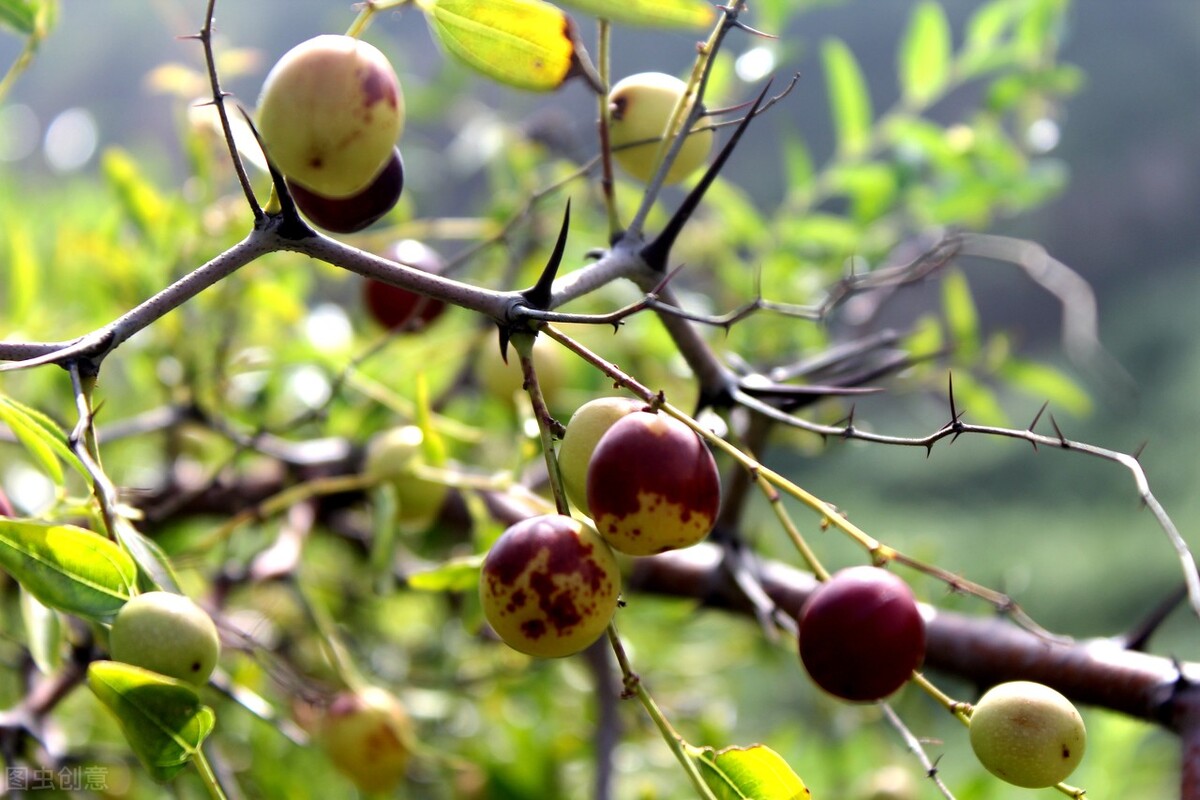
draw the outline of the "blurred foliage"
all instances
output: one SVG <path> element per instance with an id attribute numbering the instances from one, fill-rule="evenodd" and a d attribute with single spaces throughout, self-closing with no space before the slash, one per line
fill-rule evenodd
<path id="1" fill-rule="evenodd" d="M 397 500 L 384 492 L 348 502 L 334 526 L 306 529 L 285 513 L 232 526 L 225 516 L 126 521 L 161 547 L 185 591 L 218 605 L 231 642 L 221 665 L 241 694 L 202 689 L 217 718 L 209 748 L 252 797 L 343 797 L 356 790 L 280 720 L 306 724 L 333 692 L 363 676 L 398 693 L 415 720 L 421 741 L 404 797 L 576 798 L 590 795 L 597 710 L 594 678 L 583 659 L 536 662 L 480 635 L 482 616 L 470 584 L 481 553 L 502 529 L 466 489 L 460 502 L 423 530 L 392 529 Z M 689 309 L 720 315 L 756 297 L 806 307 L 849 272 L 878 268 L 922 234 L 954 227 L 981 228 L 1041 206 L 1064 186 L 1064 169 L 1028 142 L 1030 126 L 1056 116 L 1082 76 L 1056 58 L 1068 5 L 1064 0 L 993 0 L 979 5 L 956 31 L 939 2 L 920 0 L 896 43 L 895 103 L 883 109 L 849 44 L 833 35 L 816 42 L 834 150 L 823 158 L 796 134 L 769 161 L 786 176 L 784 197 L 769 211 L 759 207 L 752 173 L 721 176 L 672 254 L 685 268 L 674 283 Z M 257 260 L 138 334 L 107 361 L 96 392 L 105 472 L 132 502 L 184 478 L 196 485 L 229 486 L 276 474 L 280 465 L 252 445 L 267 434 L 295 443 L 341 436 L 357 448 L 388 427 L 416 423 L 445 447 L 445 467 L 432 478 L 467 487 L 510 488 L 537 470 L 542 460 L 527 398 L 483 391 L 476 366 L 497 359 L 494 326 L 455 308 L 420 335 L 385 334 L 363 312 L 357 275 L 278 252 Z M 59 341 L 100 327 L 241 240 L 251 221 L 212 125 L 188 111 L 198 79 L 175 64 L 156 78 L 177 96 L 178 131 L 190 176 L 181 186 L 167 184 L 132 150 L 108 147 L 95 172 L 37 185 L 0 174 L 0 333 L 6 340 Z M 917 797 L 935 796 L 876 709 L 835 703 L 805 682 L 789 642 L 768 643 L 754 624 L 684 602 L 634 596 L 617 619 L 637 670 L 677 728 L 701 746 L 768 742 L 821 798 L 866 798 L 866 786 L 891 765 L 917 777 Z M 488 147 L 422 151 L 425 174 L 459 177 L 475 205 L 453 218 L 426 216 L 411 193 L 384 222 L 351 240 L 375 253 L 408 236 L 433 242 L 451 258 L 453 276 L 500 290 L 532 285 L 544 263 L 566 200 L 573 201 L 567 266 L 608 240 L 607 220 L 594 177 L 552 140 L 494 113 L 479 98 L 470 118 L 456 121 Z M 969 274 L 952 269 L 934 299 L 902 321 L 905 345 L 922 360 L 894 382 L 911 395 L 944 395 L 946 364 L 953 367 L 956 396 L 979 422 L 1005 423 L 1014 397 L 1026 393 L 1082 417 L 1090 398 L 1063 369 L 1015 352 L 1008 333 L 987 330 L 976 311 Z M 102 528 L 89 483 L 62 465 L 62 439 L 20 435 L 31 424 L 15 412 L 1 417 L 21 442 L 0 442 L 0 483 L 22 517 Z M 42 670 L 61 662 L 62 650 L 87 639 L 79 620 L 8 561 L 3 579 L 2 703 L 19 703 L 27 653 Z M 1166 736 L 1114 715 L 1089 714 L 1092 754 L 1071 782 L 1103 789 L 1106 796 L 1165 797 L 1178 767 Z M 71 762 L 105 766 L 108 798 L 169 796 L 134 765 L 117 723 L 85 692 L 75 692 L 51 715 Z M 837 317 L 820 326 L 785 314 L 760 313 L 708 337 L 718 349 L 762 370 L 849 340 L 864 331 Z M 668 334 L 647 314 L 620 328 L 565 326 L 568 332 L 676 402 L 690 402 L 695 389 Z M 956 724 L 909 687 L 895 706 L 927 745 L 959 800 L 1026 797 L 981 772 Z M 645 800 L 691 796 L 676 764 L 639 707 L 624 703 L 616 762 L 617 796 Z M 70 429 L 77 414 L 68 376 L 56 368 L 4 374 L 0 392 L 47 416 L 37 427 Z M 970 571 L 987 555 L 954 553 L 954 529 L 971 510 L 930 508 L 930 530 L 897 540 L 923 557 Z M 583 401 L 612 390 L 610 381 L 576 359 L 563 357 L 551 411 L 564 421 Z M 435 120 L 446 109 L 439 100 L 477 87 L 449 68 L 414 93 L 413 114 Z M 754 93 L 728 57 L 716 61 L 708 107 L 732 106 Z M 751 25 L 779 31 L 822 2 L 756 3 Z M 570 305 L 571 312 L 605 312 L 641 297 L 631 286 L 613 283 Z M 830 499 L 891 528 L 862 477 Z M 32 38 L 40 2 L 0 0 L 0 23 Z M 753 41 L 785 76 L 806 42 Z M 298 537 L 298 563 L 283 579 L 250 579 Z M 799 435 L 782 438 L 792 467 L 807 474 L 819 446 Z M 106 427 L 141 423 L 167 408 L 182 412 L 174 424 L 106 439 Z M 760 514 L 746 532 L 767 553 L 795 560 Z M 620 178 L 615 199 L 627 219 L 643 189 Z M 174 783 L 182 796 L 201 796 L 200 780 L 188 769 Z M 648 230 L 661 226 L 678 196 L 669 194 L 649 215 Z M 416 24 L 416 15 L 379 21 L 371 34 L 387 39 L 390 26 Z M 812 412 L 828 422 L 846 414 L 845 405 L 828 402 Z M 880 454 L 888 470 L 904 474 L 906 454 Z M 156 550 L 134 553 L 144 573 L 153 572 Z M 16 581 L 57 611 L 32 607 Z M 986 462 L 987 442 L 969 451 L 971 464 Z M 1035 507 L 1015 522 L 1030 527 L 1042 522 Z M 931 583 L 923 599 L 949 603 Z M 1054 554 L 1030 556 L 1058 568 Z"/>

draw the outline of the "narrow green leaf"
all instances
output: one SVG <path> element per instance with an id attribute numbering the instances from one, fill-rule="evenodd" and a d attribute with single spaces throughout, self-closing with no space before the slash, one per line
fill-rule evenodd
<path id="1" fill-rule="evenodd" d="M 432 592 L 455 592 L 468 591 L 477 587 L 483 559 L 483 555 L 472 555 L 448 561 L 429 570 L 415 573 L 408 576 L 408 586 L 413 589 Z"/>
<path id="2" fill-rule="evenodd" d="M 609 21 L 639 26 L 691 29 L 703 29 L 714 21 L 715 13 L 711 4 L 700 0 L 562 0 L 562 4 Z"/>
<path id="3" fill-rule="evenodd" d="M 64 481 L 58 462 L 62 461 L 72 467 L 86 480 L 90 482 L 91 477 L 82 463 L 68 445 L 66 436 L 54 421 L 43 413 L 10 398 L 0 395 L 0 422 L 7 424 L 35 458 L 60 486 Z M 46 449 L 56 457 L 52 466 L 41 460 L 46 457 Z M 33 444 L 27 445 L 26 436 Z M 37 449 L 35 453 L 31 446 Z"/>
<path id="4" fill-rule="evenodd" d="M 44 674 L 52 673 L 61 663 L 61 646 L 64 639 L 61 620 L 57 612 L 43 604 L 31 593 L 22 587 L 19 597 L 22 620 L 26 635 L 26 644 L 37 668 Z"/>
<path id="5" fill-rule="evenodd" d="M 183 682 L 131 665 L 110 661 L 95 661 L 88 668 L 88 684 L 94 694 L 116 717 L 131 748 L 153 778 L 162 782 L 169 781 L 188 764 L 215 726 L 215 715 L 212 709 L 202 704 L 195 688 Z"/>
<path id="6" fill-rule="evenodd" d="M 968 282 L 964 274 L 958 270 L 950 270 L 945 275 L 943 282 L 943 305 L 952 345 L 960 356 L 969 359 L 979 352 L 980 344 L 979 319 Z"/>
<path id="7" fill-rule="evenodd" d="M 100 621 L 108 620 L 129 598 L 137 576 L 136 565 L 129 555 L 116 544 L 91 531 L 69 525 L 60 525 L 24 520 L 0 519 L 0 566 L 45 605 L 69 613 Z"/>
<path id="8" fill-rule="evenodd" d="M 436 37 L 451 54 L 472 68 L 495 80 L 517 88 L 535 91 L 552 91 L 573 75 L 582 75 L 598 90 L 599 84 L 579 42 L 573 22 L 557 7 L 541 0 L 423 0 L 421 6 Z"/>
<path id="9" fill-rule="evenodd" d="M 115 192 L 126 216 L 142 235 L 148 235 L 160 229 L 160 224 L 164 219 L 167 203 L 155 187 L 144 177 L 136 159 L 128 152 L 119 148 L 110 148 L 105 151 L 101 160 L 101 169 L 106 179 Z"/>
<path id="10" fill-rule="evenodd" d="M 19 224 L 19 220 L 9 220 L 6 223 L 9 240 L 9 285 L 7 295 L 8 311 L 11 321 L 21 326 L 30 314 L 35 312 L 37 300 L 40 296 L 41 270 L 33 240 L 26 226 Z"/>
<path id="11" fill-rule="evenodd" d="M 177 593 L 182 593 L 172 565 L 166 554 L 158 544 L 137 530 L 129 520 L 119 517 L 114 524 L 114 532 L 118 541 L 131 556 L 143 575 L 153 584 L 153 588 L 161 589 Z"/>
<path id="12" fill-rule="evenodd" d="M 813 181 L 814 174 L 812 158 L 805 142 L 799 135 L 785 135 L 783 142 L 784 156 L 784 165 L 787 177 L 787 185 L 791 191 L 801 193 L 809 191 Z"/>
<path id="13" fill-rule="evenodd" d="M 832 38 L 823 42 L 822 53 L 827 89 L 838 147 L 843 155 L 854 156 L 864 152 L 870 141 L 872 115 L 871 102 L 865 79 L 855 56 L 846 44 L 840 39 Z"/>
<path id="14" fill-rule="evenodd" d="M 748 747 L 732 747 L 717 751 L 712 748 L 702 748 L 695 755 L 703 778 L 711 791 L 720 800 L 809 800 L 811 792 L 780 755 L 764 745 L 756 744 Z"/>
<path id="15" fill-rule="evenodd" d="M 36 8 L 33 0 L 0 0 L 0 25 L 7 27 L 20 34 L 27 35 L 33 32 L 36 18 Z"/>
<path id="16" fill-rule="evenodd" d="M 1012 385 L 1027 394 L 1040 400 L 1047 400 L 1054 406 L 1080 416 L 1088 414 L 1092 407 L 1092 402 L 1087 392 L 1076 382 L 1059 370 L 1049 365 L 1010 357 L 1000 369 L 1000 375 Z"/>
<path id="17" fill-rule="evenodd" d="M 933 0 L 926 0 L 914 7 L 907 29 L 901 41 L 898 56 L 898 73 L 902 95 L 912 105 L 925 105 L 934 99 L 944 88 L 948 79 L 952 50 L 952 43 L 950 26 L 942 6 Z"/>
<path id="18" fill-rule="evenodd" d="M 46 440 L 44 431 L 16 408 L 5 398 L 0 398 L 0 419 L 15 435 L 30 456 L 58 487 L 64 484 L 64 473 L 52 447 Z"/>

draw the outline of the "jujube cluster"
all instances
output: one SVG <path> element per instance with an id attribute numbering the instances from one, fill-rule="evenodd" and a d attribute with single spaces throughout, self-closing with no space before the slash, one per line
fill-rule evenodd
<path id="1" fill-rule="evenodd" d="M 902 579 L 883 569 L 871 566 L 855 566 L 838 571 L 814 590 L 802 607 L 799 616 L 799 651 L 802 663 L 813 681 L 828 693 L 845 700 L 865 702 L 883 699 L 900 688 L 923 661 L 925 650 L 925 627 L 919 608 L 911 590 Z"/>
<path id="2" fill-rule="evenodd" d="M 553 514 L 527 518 L 509 527 L 491 547 L 483 563 L 480 579 L 480 596 L 485 617 L 500 639 L 519 652 L 541 657 L 563 657 L 583 650 L 603 634 L 615 611 L 621 586 L 620 575 L 614 554 L 595 531 L 571 517 Z"/>
<path id="3" fill-rule="evenodd" d="M 403 166 L 396 144 L 404 126 L 405 108 L 399 80 L 387 59 L 376 47 L 350 36 L 320 35 L 298 45 L 283 55 L 266 76 L 258 106 L 258 125 L 269 156 L 284 175 L 301 212 L 318 225 L 334 232 L 354 232 L 376 221 L 397 202 L 403 187 Z"/>

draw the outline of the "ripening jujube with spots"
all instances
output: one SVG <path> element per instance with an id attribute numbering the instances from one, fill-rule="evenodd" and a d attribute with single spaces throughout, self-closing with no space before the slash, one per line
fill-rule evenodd
<path id="1" fill-rule="evenodd" d="M 301 43 L 285 53 L 267 74 L 259 100 L 256 122 L 270 158 L 287 178 L 324 197 L 343 198 L 353 195 L 368 185 L 387 165 L 405 122 L 405 105 L 399 81 L 387 58 L 374 46 L 350 36 L 325 34 Z"/>
<path id="2" fill-rule="evenodd" d="M 720 479 L 715 460 L 704 442 L 689 426 L 665 413 L 637 411 L 619 419 L 598 439 L 587 470 L 587 502 L 598 532 L 617 551 L 642 557 L 690 546 L 702 541 L 714 527 L 720 504 Z"/>
<path id="3" fill-rule="evenodd" d="M 480 579 L 480 594 L 485 617 L 500 639 L 516 650 L 539 657 L 562 657 L 581 651 L 603 634 L 615 611 L 621 586 L 620 571 L 611 549 L 596 532 L 579 521 L 566 516 L 551 514 L 527 518 L 509 527 L 491 547 L 483 563 Z"/>

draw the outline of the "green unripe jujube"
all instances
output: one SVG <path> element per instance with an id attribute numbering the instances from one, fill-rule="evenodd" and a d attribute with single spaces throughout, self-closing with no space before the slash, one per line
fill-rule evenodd
<path id="1" fill-rule="evenodd" d="M 220 652 L 220 643 L 217 629 L 210 616 L 195 603 L 185 596 L 169 592 L 151 591 L 132 597 L 116 615 L 110 633 L 110 653 L 113 659 L 198 685 L 206 683 L 215 666 Z"/>
<path id="2" fill-rule="evenodd" d="M 594 450 L 601 437 L 616 421 L 629 414 L 645 407 L 644 402 L 626 397 L 601 397 L 587 402 L 575 411 L 568 423 L 558 453 L 558 462 L 568 498 L 579 510 L 590 514 L 587 504 L 587 471 Z"/>
<path id="3" fill-rule="evenodd" d="M 970 743 L 981 764 L 999 778 L 1020 787 L 1039 788 L 1052 786 L 1068 778 L 1084 756 L 1086 732 L 1082 718 L 1071 702 L 1059 692 L 1042 684 L 1026 681 L 1015 681 L 998 685 L 987 691 L 975 706 L 970 721 Z"/>
<path id="4" fill-rule="evenodd" d="M 609 134 L 614 159 L 629 175 L 647 183 L 653 175 L 660 139 L 665 135 L 675 107 L 687 86 L 684 81 L 665 73 L 647 72 L 626 77 L 613 86 L 608 98 L 611 116 Z M 714 136 L 712 129 L 693 131 L 686 139 L 665 177 L 666 184 L 680 182 L 705 162 L 712 147 Z M 638 142 L 646 142 L 626 147 Z"/>

